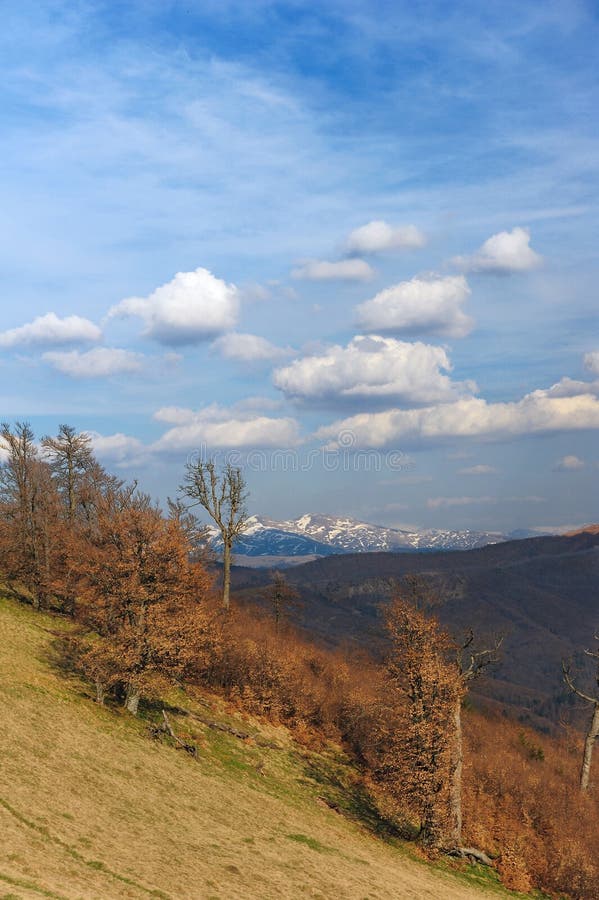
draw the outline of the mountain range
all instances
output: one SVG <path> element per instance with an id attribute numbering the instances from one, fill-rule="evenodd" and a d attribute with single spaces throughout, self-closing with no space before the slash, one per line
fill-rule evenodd
<path id="1" fill-rule="evenodd" d="M 305 514 L 296 519 L 277 521 L 266 517 L 250 516 L 246 532 L 236 541 L 235 554 L 239 562 L 250 565 L 271 565 L 273 559 L 288 565 L 304 562 L 315 558 L 341 554 L 371 552 L 416 552 L 446 550 L 468 550 L 517 538 L 529 537 L 533 533 L 524 531 L 508 534 L 467 530 L 438 529 L 404 530 L 363 522 L 353 518 L 318 514 Z M 210 527 L 209 532 L 213 547 L 218 550 L 221 543 L 218 529 Z"/>

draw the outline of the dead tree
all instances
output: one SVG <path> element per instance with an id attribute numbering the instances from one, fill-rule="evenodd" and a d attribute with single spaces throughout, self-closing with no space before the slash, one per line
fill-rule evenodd
<path id="1" fill-rule="evenodd" d="M 462 848 L 462 781 L 463 759 L 462 702 L 468 691 L 470 682 L 483 674 L 486 668 L 498 661 L 500 649 L 503 642 L 503 637 L 499 637 L 491 648 L 474 651 L 475 638 L 474 631 L 470 629 L 464 641 L 456 649 L 456 664 L 460 688 L 457 692 L 454 703 L 452 730 L 453 734 L 450 768 L 450 843 L 459 850 L 461 855 L 476 855 L 475 851 Z"/>
<path id="2" fill-rule="evenodd" d="M 236 539 L 246 530 L 248 517 L 245 505 L 247 494 L 245 482 L 241 470 L 228 463 L 219 474 L 214 461 L 187 463 L 185 479 L 180 491 L 192 502 L 190 506 L 199 505 L 206 510 L 219 529 L 223 545 L 223 581 L 222 608 L 228 611 L 230 604 L 230 572 L 233 547 Z"/>
<path id="3" fill-rule="evenodd" d="M 599 646 L 594 650 L 588 649 L 584 651 L 586 655 L 597 661 L 595 677 L 596 689 L 595 695 L 588 694 L 580 689 L 575 683 L 572 677 L 570 664 L 563 660 L 562 665 L 563 675 L 565 683 L 574 694 L 592 706 L 592 715 L 590 723 L 585 739 L 580 778 L 580 790 L 585 794 L 589 787 L 592 758 L 595 742 L 599 736 Z M 599 633 L 594 634 L 594 640 L 599 642 Z"/>

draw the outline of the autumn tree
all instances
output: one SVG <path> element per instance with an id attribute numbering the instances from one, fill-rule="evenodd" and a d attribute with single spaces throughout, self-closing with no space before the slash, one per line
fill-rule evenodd
<path id="1" fill-rule="evenodd" d="M 436 620 L 414 604 L 406 593 L 397 593 L 386 611 L 386 624 L 391 643 L 386 669 L 389 697 L 393 712 L 388 721 L 392 727 L 386 741 L 381 774 L 390 793 L 420 821 L 420 840 L 427 846 L 447 848 L 450 819 L 451 719 L 455 705 L 461 698 L 461 687 L 454 668 L 447 661 L 451 651 L 451 642 Z"/>
<path id="2" fill-rule="evenodd" d="M 97 633 L 98 637 L 89 641 L 83 656 L 84 666 L 96 681 L 98 701 L 102 700 L 107 686 L 124 685 L 126 708 L 135 716 L 141 698 L 166 679 L 182 679 L 198 662 L 207 625 L 207 614 L 204 603 L 211 583 L 205 569 L 191 560 L 192 547 L 177 518 L 164 518 L 147 496 L 131 490 L 122 489 L 103 498 L 99 506 L 96 527 L 85 539 L 85 552 L 76 554 L 78 582 L 78 618 Z"/>
<path id="3" fill-rule="evenodd" d="M 408 576 L 386 611 L 386 623 L 391 645 L 386 670 L 390 696 L 395 698 L 395 708 L 391 718 L 395 729 L 388 737 L 388 745 L 384 755 L 383 775 L 393 794 L 419 817 L 420 839 L 425 845 L 486 860 L 483 854 L 474 849 L 462 847 L 462 822 L 461 789 L 463 758 L 461 708 L 470 682 L 495 660 L 501 641 L 496 642 L 490 650 L 474 651 L 474 636 L 472 632 L 459 644 L 443 629 L 432 610 L 440 601 L 436 589 L 417 576 Z"/>
<path id="4" fill-rule="evenodd" d="M 33 432 L 28 423 L 17 422 L 13 429 L 5 422 L 0 429 L 0 447 L 5 451 L 6 457 L 0 468 L 0 494 L 1 546 L 5 570 L 14 578 L 20 580 L 31 593 L 33 604 L 37 609 L 44 605 L 50 590 L 52 552 L 56 537 L 55 526 L 57 511 L 57 497 L 52 482 L 48 466 L 40 459 Z"/>
<path id="5" fill-rule="evenodd" d="M 190 506 L 202 506 L 215 523 L 219 531 L 223 544 L 223 574 L 222 607 L 228 611 L 230 604 L 230 575 L 233 547 L 236 540 L 246 529 L 248 517 L 246 509 L 247 491 L 241 469 L 228 464 L 219 472 L 214 461 L 199 461 L 187 463 L 184 482 L 181 486 L 182 493 L 190 502 Z"/>
<path id="6" fill-rule="evenodd" d="M 583 757 L 580 774 L 580 788 L 583 793 L 587 792 L 589 787 L 593 752 L 595 743 L 599 735 L 599 643 L 595 650 L 586 649 L 584 654 L 596 661 L 594 675 L 595 693 L 588 693 L 582 690 L 575 682 L 571 673 L 571 666 L 563 660 L 562 665 L 564 681 L 572 692 L 587 703 L 591 705 L 592 713 L 584 744 Z M 595 641 L 599 642 L 599 632 L 593 636 Z"/>
<path id="7" fill-rule="evenodd" d="M 272 578 L 271 582 L 264 590 L 262 595 L 267 601 L 271 609 L 276 631 L 278 632 L 282 622 L 289 614 L 291 609 L 298 606 L 300 596 L 297 590 L 290 585 L 283 573 L 275 569 L 272 574 Z"/>

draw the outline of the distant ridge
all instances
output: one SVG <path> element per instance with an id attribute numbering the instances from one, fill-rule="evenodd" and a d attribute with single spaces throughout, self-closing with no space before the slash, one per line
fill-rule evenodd
<path id="1" fill-rule="evenodd" d="M 599 623 L 599 526 L 593 525 L 570 536 L 543 536 L 495 543 L 462 552 L 380 552 L 333 555 L 296 566 L 288 572 L 288 579 L 304 601 L 297 618 L 300 625 L 327 644 L 354 644 L 376 650 L 385 638 L 381 610 L 392 595 L 398 582 L 408 574 L 420 575 L 439 589 L 446 600 L 439 609 L 439 616 L 457 635 L 466 634 L 471 627 L 484 640 L 495 635 L 504 635 L 501 661 L 475 689 L 486 698 L 512 709 L 524 721 L 545 727 L 559 720 L 563 706 L 571 701 L 562 679 L 562 659 L 575 659 L 588 644 Z M 266 569 L 234 569 L 233 582 L 238 595 L 252 597 L 271 578 Z"/>
<path id="2" fill-rule="evenodd" d="M 405 530 L 363 522 L 351 517 L 308 513 L 292 520 L 276 521 L 264 516 L 250 516 L 246 531 L 237 541 L 234 549 L 237 557 L 256 560 L 277 557 L 286 558 L 288 562 L 301 562 L 310 557 L 324 557 L 341 554 L 372 552 L 422 552 L 452 550 L 469 550 L 514 539 L 530 537 L 537 533 L 522 530 L 508 534 L 499 532 L 451 529 L 429 529 Z M 221 542 L 218 530 L 209 526 L 210 539 L 215 549 L 220 549 Z"/>
<path id="3" fill-rule="evenodd" d="M 599 524 L 588 524 L 579 529 L 571 531 L 566 533 L 566 536 L 570 537 L 585 533 L 594 534 L 599 534 Z"/>

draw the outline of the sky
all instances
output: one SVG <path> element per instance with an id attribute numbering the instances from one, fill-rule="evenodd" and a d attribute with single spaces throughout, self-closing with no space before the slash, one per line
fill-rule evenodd
<path id="1" fill-rule="evenodd" d="M 0 414 L 5 421 L 28 420 L 41 437 L 65 422 L 90 433 L 102 463 L 163 499 L 176 494 L 187 461 L 205 457 L 242 466 L 250 490 L 249 511 L 279 519 L 318 511 L 392 526 L 501 530 L 562 528 L 599 520 L 599 335 L 598 331 L 599 12 L 592 2 L 364 2 L 238 2 L 4 0 L 0 38 L 1 222 Z"/>

